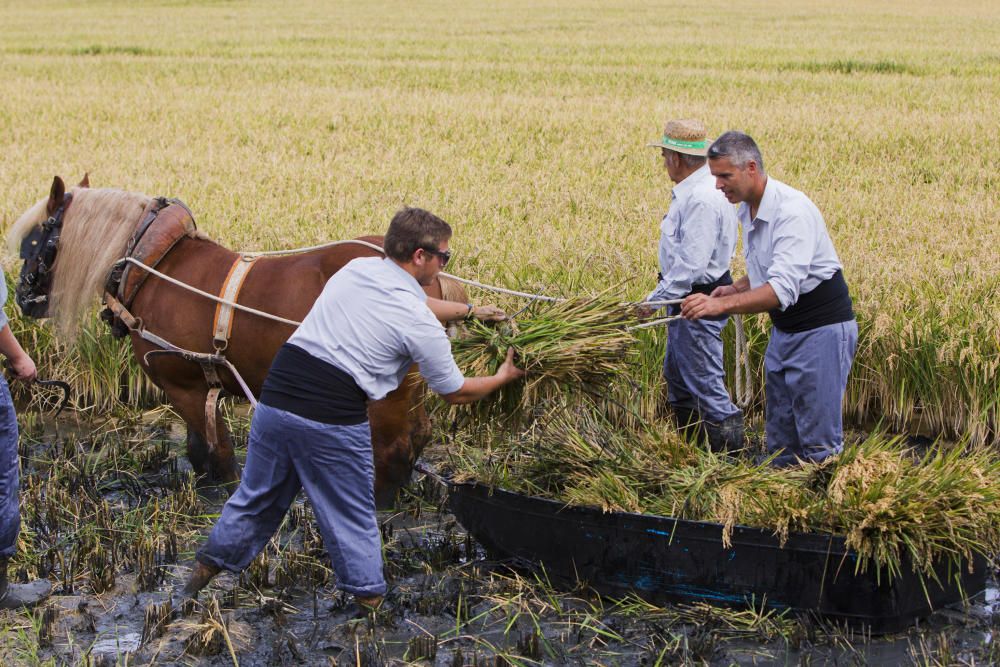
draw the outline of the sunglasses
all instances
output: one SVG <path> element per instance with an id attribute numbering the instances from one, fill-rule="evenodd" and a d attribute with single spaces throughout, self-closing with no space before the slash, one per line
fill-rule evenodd
<path id="1" fill-rule="evenodd" d="M 440 251 L 435 249 L 427 248 L 420 248 L 425 252 L 436 256 L 440 259 L 442 268 L 447 265 L 451 258 L 451 250 L 444 251 Z"/>

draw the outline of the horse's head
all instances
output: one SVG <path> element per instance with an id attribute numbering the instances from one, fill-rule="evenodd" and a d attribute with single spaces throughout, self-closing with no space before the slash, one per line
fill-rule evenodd
<path id="1" fill-rule="evenodd" d="M 153 199 L 143 194 L 108 188 L 90 189 L 89 177 L 85 176 L 78 186 L 68 191 L 61 178 L 55 177 L 48 197 L 38 202 L 17 220 L 7 235 L 8 244 L 12 249 L 20 246 L 23 265 L 15 296 L 24 314 L 35 317 L 50 317 L 64 339 L 70 342 L 74 339 L 85 316 L 92 311 L 95 300 L 102 292 L 112 265 L 123 256 L 125 247 L 145 209 Z"/>
<path id="2" fill-rule="evenodd" d="M 67 192 L 63 181 L 59 176 L 55 176 L 47 199 L 43 199 L 23 214 L 14 225 L 9 235 L 10 240 L 20 244 L 20 255 L 23 263 L 15 293 L 16 301 L 26 316 L 38 318 L 48 317 L 49 297 L 52 284 L 53 272 L 64 215 L 72 200 L 72 194 Z M 79 184 L 81 188 L 89 187 L 89 179 L 86 174 Z"/>

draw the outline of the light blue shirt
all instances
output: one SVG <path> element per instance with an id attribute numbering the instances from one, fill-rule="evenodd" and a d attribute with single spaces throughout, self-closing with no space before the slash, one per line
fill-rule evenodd
<path id="1" fill-rule="evenodd" d="M 426 295 L 415 278 L 390 259 L 358 257 L 331 277 L 307 316 L 288 341 L 316 357 L 349 373 L 372 401 L 380 399 L 400 385 L 412 363 L 417 363 L 421 374 L 431 389 L 440 394 L 454 393 L 462 387 L 464 379 L 451 354 L 451 346 L 443 327 L 426 305 Z"/>
<path id="2" fill-rule="evenodd" d="M 662 279 L 645 300 L 650 301 L 677 299 L 691 293 L 691 285 L 708 284 L 718 279 L 728 270 L 735 249 L 738 232 L 735 209 L 715 186 L 715 180 L 706 164 L 673 187 L 671 205 L 661 224 L 661 237 L 659 247 L 659 262 Z"/>
<path id="3" fill-rule="evenodd" d="M 0 274 L 0 330 L 9 324 L 9 318 L 5 311 L 5 307 L 8 296 L 8 291 L 5 277 Z"/>
<path id="4" fill-rule="evenodd" d="M 749 203 L 741 203 L 737 212 L 743 230 L 744 252 L 751 289 L 770 282 L 780 303 L 781 311 L 796 303 L 800 295 L 808 293 L 842 267 L 826 228 L 824 220 L 818 209 L 808 197 L 801 192 L 769 176 L 756 218 L 751 221 Z"/>

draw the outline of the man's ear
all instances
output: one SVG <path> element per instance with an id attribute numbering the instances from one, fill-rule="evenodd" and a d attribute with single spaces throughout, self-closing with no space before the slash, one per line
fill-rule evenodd
<path id="1" fill-rule="evenodd" d="M 90 188 L 89 176 L 89 172 L 85 172 L 84 176 L 78 184 L 78 188 Z"/>

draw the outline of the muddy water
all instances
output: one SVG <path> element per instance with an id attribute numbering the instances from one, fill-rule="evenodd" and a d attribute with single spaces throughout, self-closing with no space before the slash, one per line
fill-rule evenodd
<path id="1" fill-rule="evenodd" d="M 657 664 L 991 664 L 1000 658 L 993 639 L 1000 628 L 1000 592 L 991 587 L 967 609 L 943 610 L 905 634 L 875 638 L 810 621 L 701 607 L 651 607 L 636 600 L 606 601 L 585 590 L 554 590 L 541 572 L 510 569 L 507 563 L 490 559 L 443 508 L 443 490 L 431 480 L 423 478 L 402 494 L 394 510 L 380 513 L 389 591 L 387 607 L 375 618 L 359 618 L 350 598 L 337 593 L 307 506 L 300 498 L 279 534 L 244 576 L 221 574 L 201 599 L 202 606 L 183 616 L 164 612 L 170 589 L 185 578 L 194 553 L 226 496 L 216 489 L 199 487 L 196 512 L 205 517 L 196 529 L 177 529 L 177 548 L 155 552 L 154 587 L 139 582 L 151 572 L 122 556 L 114 565 L 113 585 L 99 594 L 94 592 L 95 575 L 83 563 L 71 576 L 64 572 L 87 531 L 61 529 L 58 535 L 32 535 L 33 548 L 54 556 L 45 562 L 57 594 L 30 615 L 0 614 L 0 657 L 8 664 L 71 664 L 114 665 L 233 664 L 233 654 L 240 665 L 372 665 L 414 663 L 441 665 L 576 664 L 652 665 Z M 44 475 L 48 484 L 95 490 L 112 510 L 122 512 L 185 491 L 176 480 L 186 471 L 178 425 L 155 421 L 102 430 L 102 437 L 93 437 L 94 425 L 66 422 L 33 427 L 32 446 L 21 449 L 25 477 Z M 55 456 L 58 466 L 42 469 Z M 73 460 L 98 463 L 75 466 Z"/>

